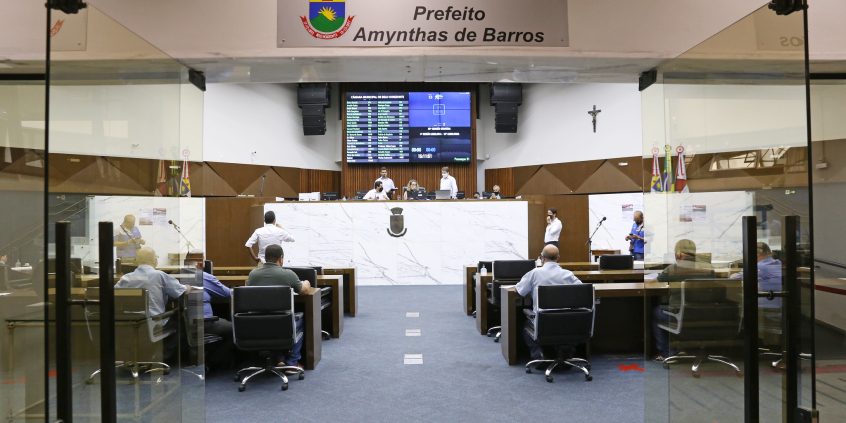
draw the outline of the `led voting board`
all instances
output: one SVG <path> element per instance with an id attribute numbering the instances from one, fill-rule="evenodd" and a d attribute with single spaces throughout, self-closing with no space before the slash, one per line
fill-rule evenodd
<path id="1" fill-rule="evenodd" d="M 346 157 L 348 163 L 471 162 L 471 101 L 469 92 L 352 92 L 346 94 Z"/>

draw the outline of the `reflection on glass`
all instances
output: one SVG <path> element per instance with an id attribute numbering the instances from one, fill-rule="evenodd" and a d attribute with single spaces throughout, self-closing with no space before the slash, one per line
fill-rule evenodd
<path id="1" fill-rule="evenodd" d="M 644 172 L 653 177 L 644 196 L 644 212 L 652 237 L 645 250 L 647 266 L 667 266 L 656 282 L 655 292 L 644 297 L 653 313 L 647 313 L 646 329 L 653 335 L 645 355 L 650 361 L 645 364 L 645 421 L 672 422 L 742 421 L 744 417 L 744 382 L 743 337 L 742 276 L 743 254 L 742 217 L 757 216 L 757 242 L 750 247 L 758 251 L 758 291 L 783 289 L 783 266 L 808 266 L 810 231 L 804 49 L 781 46 L 771 38 L 779 34 L 803 34 L 802 13 L 780 16 L 764 7 L 658 68 L 658 82 L 644 91 L 642 96 Z M 777 299 L 759 299 L 759 338 L 760 412 L 762 421 L 781 421 L 784 401 L 784 305 Z M 799 216 L 798 240 L 799 262 L 784 263 L 784 216 Z M 800 397 L 810 396 L 810 371 L 800 376 Z M 799 339 L 809 339 L 810 331 L 802 328 Z"/>

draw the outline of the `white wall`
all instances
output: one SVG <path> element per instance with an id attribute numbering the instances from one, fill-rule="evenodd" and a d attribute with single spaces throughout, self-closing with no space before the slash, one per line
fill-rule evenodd
<path id="1" fill-rule="evenodd" d="M 297 105 L 297 84 L 254 84 L 208 84 L 205 96 L 204 125 L 204 161 L 278 166 L 330 170 L 340 170 L 341 150 L 341 122 L 338 118 L 338 90 L 335 86 L 332 93 L 333 107 L 326 109 L 327 130 L 324 136 L 303 136 L 301 110 Z"/>
<path id="2" fill-rule="evenodd" d="M 495 115 L 493 107 L 489 106 L 489 93 L 486 87 L 480 95 L 481 107 L 477 130 L 477 142 L 482 156 L 491 155 L 482 165 L 487 169 L 635 156 L 640 154 L 642 141 L 640 93 L 636 84 L 570 84 L 523 84 L 523 103 L 519 108 L 517 134 L 496 133 L 494 126 Z M 595 105 L 601 111 L 597 118 L 597 133 L 593 132 L 591 116 L 587 113 Z"/>

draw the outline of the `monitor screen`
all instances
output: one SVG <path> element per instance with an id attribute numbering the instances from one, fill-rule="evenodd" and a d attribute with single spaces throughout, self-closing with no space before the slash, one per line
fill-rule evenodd
<path id="1" fill-rule="evenodd" d="M 471 101 L 469 92 L 351 92 L 346 94 L 346 158 L 349 163 L 464 162 L 469 163 L 471 158 Z"/>

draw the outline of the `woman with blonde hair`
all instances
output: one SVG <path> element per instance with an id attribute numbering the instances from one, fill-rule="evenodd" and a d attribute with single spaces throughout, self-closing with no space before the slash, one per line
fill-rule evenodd
<path id="1" fill-rule="evenodd" d="M 419 194 L 419 189 L 417 181 L 415 179 L 411 179 L 408 184 L 404 193 L 403 194 L 403 200 L 407 200 L 410 198 L 417 199 Z"/>

